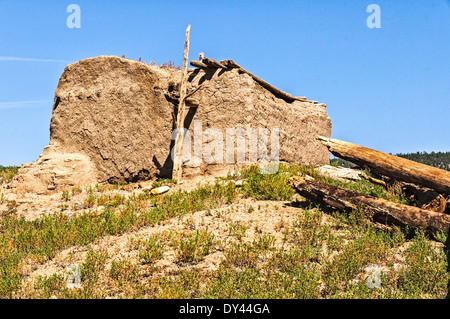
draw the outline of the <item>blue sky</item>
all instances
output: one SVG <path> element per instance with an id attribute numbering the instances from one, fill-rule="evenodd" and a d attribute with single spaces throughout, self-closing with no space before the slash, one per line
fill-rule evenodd
<path id="1" fill-rule="evenodd" d="M 333 124 L 332 137 L 391 153 L 423 151 L 450 151 L 450 0 L 369 1 L 357 0 L 238 1 L 124 1 L 0 0 L 0 165 L 18 165 L 36 160 L 49 141 L 49 127 L 54 91 L 66 64 L 97 55 L 125 55 L 129 58 L 160 63 L 172 60 L 177 64 L 182 64 L 185 31 L 187 24 L 191 24 L 190 43 L 190 59 L 197 59 L 199 51 L 216 60 L 232 59 L 266 81 L 289 93 L 325 103 Z M 81 6 L 81 29 L 69 29 L 66 24 L 68 6 L 73 3 Z M 371 4 L 378 4 L 381 10 L 381 28 L 368 28 L 366 21 L 371 13 L 365 10 Z"/>

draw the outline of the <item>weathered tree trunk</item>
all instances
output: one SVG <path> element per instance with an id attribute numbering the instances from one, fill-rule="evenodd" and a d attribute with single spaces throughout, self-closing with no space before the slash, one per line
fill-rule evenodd
<path id="1" fill-rule="evenodd" d="M 319 136 L 318 138 L 331 152 L 334 155 L 354 163 L 362 167 L 370 169 L 370 171 L 378 175 L 391 177 L 391 178 L 409 183 L 413 183 L 422 186 L 433 189 L 441 193 L 450 194 L 450 172 L 385 153 L 354 144 L 335 139 L 328 138 Z"/>
<path id="2" fill-rule="evenodd" d="M 290 186 L 294 188 L 296 192 L 308 199 L 327 204 L 339 210 L 344 211 L 349 213 L 354 210 L 360 208 L 365 210 L 371 213 L 374 221 L 402 226 L 408 226 L 412 228 L 419 228 L 424 230 L 428 233 L 435 234 L 440 230 L 448 234 L 450 223 L 450 215 L 440 213 L 426 210 L 420 208 L 392 202 L 382 199 L 354 192 L 319 182 L 309 177 L 304 178 L 297 176 L 293 176 L 289 181 Z"/>
<path id="3" fill-rule="evenodd" d="M 172 178 L 180 181 L 182 177 L 182 168 L 183 160 L 182 147 L 183 143 L 184 131 L 185 108 L 185 103 L 187 83 L 188 78 L 187 74 L 187 70 L 189 47 L 189 41 L 190 25 L 188 25 L 186 32 L 185 44 L 184 53 L 181 82 L 180 89 L 180 96 L 178 108 L 178 112 L 176 120 L 176 124 L 177 134 L 175 139 L 174 152 L 174 160 L 172 174 Z"/>

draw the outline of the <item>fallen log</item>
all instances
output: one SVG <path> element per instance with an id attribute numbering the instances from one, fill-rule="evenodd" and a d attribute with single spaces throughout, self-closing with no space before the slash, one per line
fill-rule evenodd
<path id="1" fill-rule="evenodd" d="M 446 209 L 447 205 L 447 201 L 446 200 L 442 195 L 438 195 L 437 197 L 428 203 L 422 206 L 423 209 L 429 210 L 441 213 L 444 213 Z"/>
<path id="2" fill-rule="evenodd" d="M 327 204 L 339 210 L 349 213 L 357 209 L 362 209 L 370 213 L 374 221 L 384 224 L 391 224 L 401 226 L 407 226 L 417 229 L 423 229 L 426 233 L 435 234 L 439 231 L 448 233 L 450 226 L 450 215 L 440 213 L 426 210 L 416 207 L 392 202 L 379 198 L 354 192 L 319 182 L 310 177 L 293 176 L 289 181 L 290 186 L 294 188 L 297 193 L 310 200 Z"/>
<path id="3" fill-rule="evenodd" d="M 414 184 L 433 189 L 438 192 L 444 193 L 450 195 L 450 172 L 389 154 L 361 146 L 343 141 L 320 136 L 316 138 L 321 141 L 330 151 L 333 155 L 349 161 L 369 170 L 374 173 L 381 176 L 386 176 L 401 181 Z"/>
<path id="4" fill-rule="evenodd" d="M 424 209 L 440 212 L 446 213 L 450 213 L 450 206 L 442 195 L 434 190 L 427 188 L 421 187 L 417 185 L 411 183 L 397 182 L 401 189 L 402 193 L 408 197 L 410 201 L 415 203 L 415 205 Z"/>

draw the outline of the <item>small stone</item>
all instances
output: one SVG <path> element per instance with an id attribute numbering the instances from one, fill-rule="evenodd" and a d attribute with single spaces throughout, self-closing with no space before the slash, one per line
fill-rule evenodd
<path id="1" fill-rule="evenodd" d="M 163 186 L 161 187 L 155 188 L 151 190 L 151 194 L 161 194 L 166 192 L 170 190 L 170 187 L 168 186 Z"/>
<path id="2" fill-rule="evenodd" d="M 105 209 L 105 207 L 104 206 L 101 206 L 97 207 L 95 211 L 97 214 L 101 214 Z"/>
<path id="3" fill-rule="evenodd" d="M 237 177 L 241 176 L 241 173 L 238 171 L 233 171 L 228 175 L 233 176 L 239 176 Z"/>

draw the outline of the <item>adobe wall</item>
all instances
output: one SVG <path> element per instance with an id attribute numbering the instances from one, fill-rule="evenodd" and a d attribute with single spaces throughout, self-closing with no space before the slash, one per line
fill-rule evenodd
<path id="1" fill-rule="evenodd" d="M 83 60 L 66 67 L 56 89 L 50 128 L 50 142 L 37 161 L 23 166 L 13 184 L 18 189 L 43 193 L 78 185 L 100 182 L 136 181 L 162 176 L 170 177 L 172 163 L 171 156 L 174 102 L 166 96 L 176 93 L 182 72 L 171 69 L 164 69 L 139 62 L 112 56 L 101 56 Z M 235 69 L 197 69 L 190 72 L 188 92 L 196 91 L 189 97 L 198 100 L 200 106 L 190 108 L 185 123 L 194 136 L 194 120 L 202 120 L 202 132 L 213 127 L 225 133 L 227 128 L 267 128 L 269 132 L 273 128 L 279 128 L 280 160 L 289 162 L 316 166 L 329 163 L 329 151 L 314 138 L 318 135 L 329 137 L 331 132 L 331 123 L 324 107 L 312 103 L 297 101 L 290 103 L 276 97 L 257 83 L 248 74 L 241 74 Z M 217 168 L 225 165 L 194 164 L 190 161 L 185 168 L 185 175 L 205 173 L 209 167 Z M 203 148 L 208 147 L 208 136 L 203 136 Z"/>

